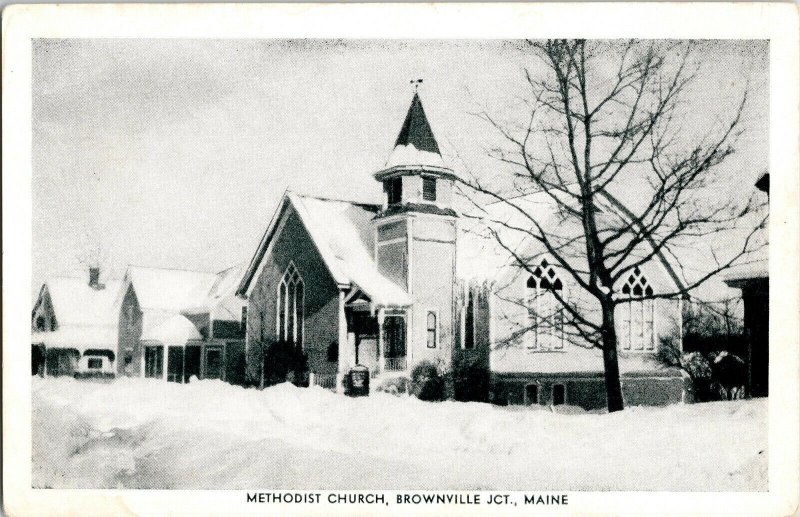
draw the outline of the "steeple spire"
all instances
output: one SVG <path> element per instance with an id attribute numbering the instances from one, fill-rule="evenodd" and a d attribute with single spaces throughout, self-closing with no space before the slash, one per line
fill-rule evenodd
<path id="1" fill-rule="evenodd" d="M 432 130 L 425 114 L 419 95 L 415 92 L 405 120 L 395 143 L 395 147 L 411 145 L 418 150 L 435 153 L 441 155 L 440 151 Z"/>
<path id="2" fill-rule="evenodd" d="M 383 181 L 387 176 L 392 175 L 424 172 L 436 175 L 453 175 L 452 170 L 446 166 L 443 159 L 432 129 L 424 110 L 419 94 L 415 90 L 405 119 L 395 142 L 394 148 L 389 156 L 384 168 L 375 174 L 376 179 Z M 410 81 L 416 88 L 421 80 Z"/>

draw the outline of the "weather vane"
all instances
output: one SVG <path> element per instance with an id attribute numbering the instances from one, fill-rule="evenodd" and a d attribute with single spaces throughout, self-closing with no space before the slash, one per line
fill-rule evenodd
<path id="1" fill-rule="evenodd" d="M 411 79 L 410 84 L 414 85 L 415 90 L 415 94 L 418 90 L 418 88 L 423 81 L 423 79 L 419 78 L 421 79 L 412 80 Z"/>

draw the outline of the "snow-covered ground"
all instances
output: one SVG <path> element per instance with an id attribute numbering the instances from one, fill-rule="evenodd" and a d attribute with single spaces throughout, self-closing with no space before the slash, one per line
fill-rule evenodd
<path id="1" fill-rule="evenodd" d="M 180 385 L 151 380 L 122 378 L 105 384 L 63 378 L 33 379 L 33 486 L 39 488 L 243 488 L 348 489 L 685 490 L 767 490 L 767 400 L 739 401 L 652 408 L 630 408 L 615 414 L 591 414 L 575 410 L 555 413 L 545 408 L 500 408 L 486 404 L 449 402 L 431 403 L 379 393 L 357 400 L 316 388 L 302 389 L 283 384 L 262 391 L 232 386 L 219 381 L 201 381 Z"/>

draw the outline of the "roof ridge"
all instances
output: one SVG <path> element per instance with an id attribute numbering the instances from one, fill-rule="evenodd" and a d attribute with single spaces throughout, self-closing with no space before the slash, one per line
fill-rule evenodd
<path id="1" fill-rule="evenodd" d="M 307 198 L 319 200 L 324 201 L 345 203 L 357 206 L 363 207 L 376 208 L 380 209 L 382 205 L 379 203 L 370 203 L 359 201 L 350 200 L 344 199 L 340 199 L 314 195 L 297 193 L 298 192 L 291 192 L 294 194 L 302 198 Z"/>
<path id="2" fill-rule="evenodd" d="M 173 267 L 165 267 L 145 266 L 133 264 L 128 264 L 128 268 L 135 268 L 156 270 L 175 271 L 194 273 L 199 273 L 204 274 L 215 275 L 226 270 L 219 271 L 197 270 L 181 268 Z"/>

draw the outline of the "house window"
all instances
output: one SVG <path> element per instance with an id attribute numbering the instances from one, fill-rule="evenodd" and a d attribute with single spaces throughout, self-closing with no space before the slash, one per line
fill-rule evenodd
<path id="1" fill-rule="evenodd" d="M 428 311 L 427 316 L 427 348 L 436 348 L 438 343 L 438 337 L 437 316 L 436 312 L 432 311 Z"/>
<path id="2" fill-rule="evenodd" d="M 423 200 L 430 201 L 436 201 L 437 196 L 436 189 L 436 178 L 422 177 L 423 185 Z"/>
<path id="3" fill-rule="evenodd" d="M 161 378 L 163 375 L 163 357 L 164 351 L 163 346 L 149 346 L 145 348 L 145 378 Z"/>
<path id="4" fill-rule="evenodd" d="M 397 177 L 385 182 L 385 187 L 387 194 L 387 200 L 389 205 L 399 203 L 401 202 L 402 194 L 402 177 Z"/>
<path id="5" fill-rule="evenodd" d="M 338 341 L 332 341 L 329 345 L 327 349 L 327 362 L 338 362 Z"/>
<path id="6" fill-rule="evenodd" d="M 552 387 L 552 404 L 553 406 L 565 404 L 566 396 L 565 384 L 554 384 Z"/>
<path id="7" fill-rule="evenodd" d="M 474 296 L 472 291 L 469 287 L 467 290 L 467 303 L 464 315 L 464 329 L 463 348 L 468 349 L 473 349 L 475 346 L 474 331 Z"/>
<path id="8" fill-rule="evenodd" d="M 278 289 L 277 327 L 276 331 L 278 338 L 302 346 L 303 342 L 304 310 L 304 282 L 293 262 L 290 263 L 283 276 Z"/>
<path id="9" fill-rule="evenodd" d="M 46 321 L 44 317 L 40 316 L 36 318 L 36 329 L 39 331 L 45 331 L 46 327 Z"/>
<path id="10" fill-rule="evenodd" d="M 241 312 L 241 320 L 240 329 L 243 333 L 244 332 L 246 331 L 247 323 L 247 306 L 243 306 Z"/>
<path id="11" fill-rule="evenodd" d="M 635 351 L 655 351 L 655 333 L 654 322 L 655 300 L 651 298 L 645 298 L 653 295 L 654 291 L 640 269 L 636 267 L 626 280 L 621 290 L 623 295 L 627 296 L 628 300 L 620 304 L 620 311 L 621 321 L 619 326 L 618 339 L 619 345 L 622 350 Z"/>
<path id="12" fill-rule="evenodd" d="M 102 359 L 100 358 L 89 358 L 87 364 L 89 369 L 101 369 L 102 367 Z"/>
<path id="13" fill-rule="evenodd" d="M 526 304 L 528 308 L 529 328 L 525 335 L 528 348 L 543 350 L 562 349 L 564 341 L 563 284 L 552 264 L 544 258 L 533 271 L 526 284 Z"/>

